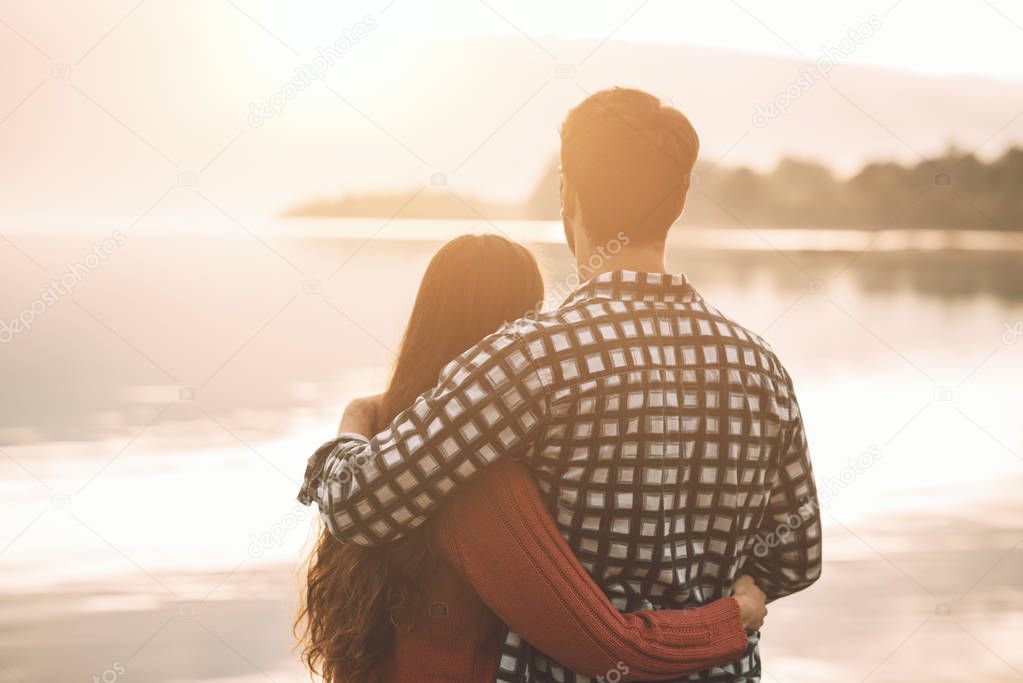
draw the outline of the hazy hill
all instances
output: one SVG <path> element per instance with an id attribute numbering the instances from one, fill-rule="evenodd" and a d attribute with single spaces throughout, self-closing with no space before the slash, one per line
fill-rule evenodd
<path id="1" fill-rule="evenodd" d="M 421 41 L 407 48 L 423 57 L 423 63 L 408 64 L 413 83 L 404 95 L 424 105 L 412 119 L 389 105 L 363 111 L 440 170 L 450 174 L 447 187 L 428 186 L 400 215 L 432 217 L 557 218 L 553 160 L 557 152 L 557 125 L 568 108 L 592 91 L 614 84 L 646 88 L 686 111 L 701 134 L 701 166 L 715 171 L 693 195 L 687 210 L 694 220 L 735 225 L 736 220 L 767 225 L 886 225 L 897 217 L 906 224 L 962 227 L 1021 226 L 1016 165 L 1006 148 L 1023 144 L 1023 84 L 960 76 L 943 78 L 841 63 L 790 103 L 785 114 L 755 127 L 753 112 L 785 91 L 799 75 L 803 61 L 702 47 L 608 42 L 567 79 L 558 78 L 545 55 L 513 39 Z M 306 201 L 287 213 L 302 215 L 393 215 L 428 178 L 426 172 L 409 182 L 396 170 L 386 180 L 349 182 L 339 177 L 333 192 L 305 192 Z M 593 41 L 544 41 L 563 62 L 572 64 L 593 50 Z M 968 158 L 953 170 L 953 185 L 937 186 L 935 176 L 963 156 Z M 392 141 L 380 139 L 378 147 L 404 154 Z M 933 189 L 900 216 L 909 203 L 927 188 Z M 442 110 L 427 110 L 435 102 Z"/>
<path id="2" fill-rule="evenodd" d="M 459 194 L 515 203 L 533 191 L 557 150 L 557 126 L 568 109 L 592 91 L 615 84 L 645 88 L 671 101 L 688 113 L 700 132 L 704 161 L 763 170 L 773 168 L 781 158 L 818 159 L 845 178 L 875 159 L 915 165 L 918 155 L 939 156 L 953 143 L 990 161 L 1023 137 L 1023 84 L 972 77 L 943 78 L 842 64 L 790 104 L 787 113 L 758 128 L 751 122 L 756 107 L 779 95 L 800 75 L 801 61 L 694 46 L 608 42 L 580 65 L 597 41 L 542 39 L 555 60 L 522 37 L 425 39 L 380 29 L 319 82 L 288 103 L 285 111 L 258 128 L 248 127 L 249 107 L 275 93 L 304 59 L 266 49 L 237 64 L 217 62 L 236 53 L 177 41 L 187 36 L 167 32 L 167 42 L 148 43 L 131 30 L 120 36 L 142 59 L 130 79 L 105 77 L 120 68 L 116 50 L 99 50 L 75 74 L 75 85 L 176 164 L 176 168 L 59 78 L 47 84 L 10 116 L 0 131 L 5 157 L 0 213 L 15 215 L 45 213 L 78 216 L 119 211 L 136 217 L 184 171 L 203 171 L 198 182 L 204 193 L 231 215 L 275 213 L 315 196 L 330 199 L 423 187 L 433 172 L 448 173 L 448 187 Z M 194 193 L 174 192 L 159 205 L 160 212 L 216 211 Z M 13 82 L 7 73 L 8 112 L 31 91 L 34 82 Z M 574 65 L 573 78 L 557 78 L 557 63 Z M 219 63 L 218 79 L 230 73 L 230 88 L 210 75 L 210 63 Z M 422 200 L 444 188 L 428 188 Z"/>

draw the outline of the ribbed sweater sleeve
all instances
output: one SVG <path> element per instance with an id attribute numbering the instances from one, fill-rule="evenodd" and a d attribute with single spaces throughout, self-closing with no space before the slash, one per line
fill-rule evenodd
<path id="1" fill-rule="evenodd" d="M 575 672 L 590 677 L 605 676 L 614 671 L 626 680 L 655 680 L 684 675 L 736 660 L 748 645 L 737 601 L 728 597 L 698 608 L 623 613 L 616 609 L 573 554 L 546 509 L 535 481 L 523 465 L 509 459 L 493 466 L 446 504 L 435 530 L 437 543 L 456 570 L 473 586 L 483 601 L 501 620 L 533 646 Z"/>

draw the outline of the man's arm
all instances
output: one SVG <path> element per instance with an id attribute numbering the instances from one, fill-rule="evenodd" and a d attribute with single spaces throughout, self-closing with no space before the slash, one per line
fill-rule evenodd
<path id="1" fill-rule="evenodd" d="M 787 383 L 790 403 L 790 415 L 781 432 L 780 459 L 776 476 L 769 493 L 770 497 L 759 532 L 754 539 L 751 556 L 741 571 L 754 577 L 758 586 L 773 600 L 805 589 L 820 577 L 822 556 L 820 510 L 801 414 L 790 379 Z"/>
<path id="2" fill-rule="evenodd" d="M 737 583 L 737 598 L 724 598 L 705 606 L 690 609 L 620 613 L 580 563 L 558 531 L 529 472 L 521 464 L 507 460 L 492 467 L 446 503 L 431 530 L 436 544 L 456 571 L 471 584 L 482 600 L 501 620 L 533 646 L 584 677 L 601 677 L 614 670 L 623 681 L 660 680 L 682 676 L 736 660 L 747 647 L 746 628 L 759 629 L 765 613 L 764 595 L 749 581 Z"/>
<path id="3" fill-rule="evenodd" d="M 424 521 L 445 497 L 492 462 L 506 455 L 522 453 L 534 438 L 547 414 L 545 387 L 520 334 L 505 329 L 489 336 L 448 365 L 443 371 L 438 386 L 418 398 L 411 407 L 396 416 L 388 428 L 371 438 L 345 433 L 320 447 L 310 460 L 299 500 L 305 504 L 316 502 L 326 526 L 338 540 L 371 546 L 394 540 Z"/>

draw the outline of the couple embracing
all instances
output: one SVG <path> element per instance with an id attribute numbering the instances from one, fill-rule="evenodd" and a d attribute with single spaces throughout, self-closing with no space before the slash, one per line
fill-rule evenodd
<path id="1" fill-rule="evenodd" d="M 389 384 L 382 394 L 353 401 L 344 412 L 337 437 L 322 445 L 309 460 L 299 500 L 317 504 L 324 526 L 310 559 L 299 626 L 306 665 L 330 683 L 545 681 L 759 681 L 759 640 L 768 602 L 806 588 L 821 575 L 821 528 L 807 443 L 791 377 L 763 339 L 717 311 L 682 275 L 667 272 L 664 258 L 668 231 L 681 214 L 699 146 L 698 135 L 684 114 L 639 90 L 615 88 L 595 93 L 570 111 L 561 127 L 561 199 L 565 236 L 579 269 L 591 275 L 555 309 L 537 312 L 545 293 L 537 263 L 527 248 L 497 236 L 462 236 L 447 244 L 432 258 L 420 287 Z"/>

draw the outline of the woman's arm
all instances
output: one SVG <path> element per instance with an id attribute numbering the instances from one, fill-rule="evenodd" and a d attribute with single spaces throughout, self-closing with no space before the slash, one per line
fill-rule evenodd
<path id="1" fill-rule="evenodd" d="M 435 539 L 453 566 L 474 587 L 482 600 L 498 617 L 533 646 L 579 674 L 593 677 L 628 671 L 623 680 L 653 680 L 683 675 L 737 660 L 748 644 L 738 602 L 730 597 L 702 607 L 684 610 L 644 611 L 624 614 L 615 608 L 572 553 L 545 508 L 539 490 L 525 466 L 508 459 L 491 467 L 446 504 L 434 528 Z"/>

